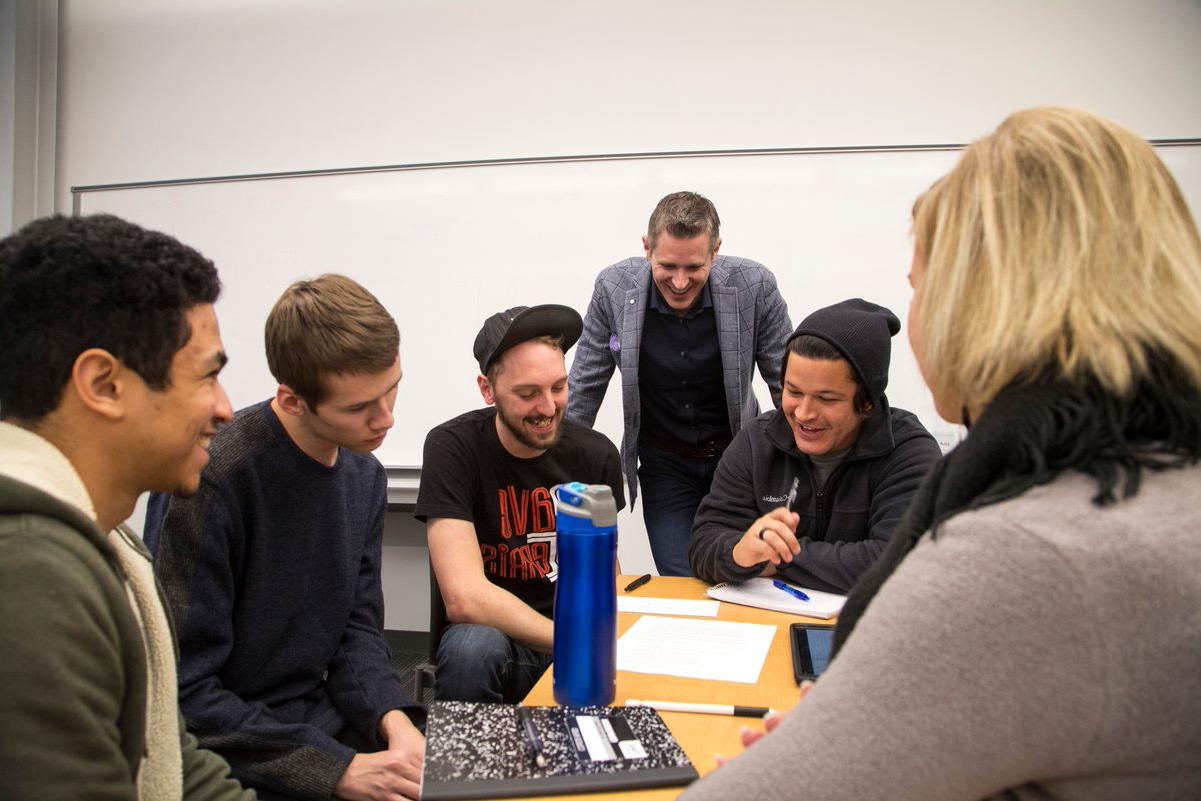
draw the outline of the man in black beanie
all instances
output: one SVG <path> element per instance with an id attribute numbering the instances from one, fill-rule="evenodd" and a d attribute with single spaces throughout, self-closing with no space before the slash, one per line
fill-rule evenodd
<path id="1" fill-rule="evenodd" d="M 853 298 L 810 314 L 789 338 L 784 356 L 781 409 L 762 414 L 741 430 L 720 461 L 710 492 L 698 509 L 688 554 L 694 575 L 708 582 L 740 581 L 759 576 L 778 575 L 812 589 L 845 593 L 880 554 L 928 468 L 941 456 L 937 443 L 912 413 L 889 406 L 885 395 L 890 359 L 890 339 L 901 329 L 899 320 L 888 308 Z M 786 503 L 795 481 L 796 493 L 791 507 Z"/>

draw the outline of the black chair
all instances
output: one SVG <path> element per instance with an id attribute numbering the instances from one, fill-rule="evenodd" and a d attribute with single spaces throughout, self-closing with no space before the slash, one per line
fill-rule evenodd
<path id="1" fill-rule="evenodd" d="M 443 632 L 448 622 L 444 603 L 431 561 L 429 568 L 430 613 L 429 622 L 429 647 L 426 661 L 416 666 L 415 673 L 416 700 L 421 703 L 426 689 L 433 690 L 436 678 L 435 673 L 438 649 Z"/>

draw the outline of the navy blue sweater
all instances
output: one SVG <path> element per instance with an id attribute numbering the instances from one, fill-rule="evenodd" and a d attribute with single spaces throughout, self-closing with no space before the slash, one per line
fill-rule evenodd
<path id="1" fill-rule="evenodd" d="M 376 725 L 383 714 L 397 708 L 414 711 L 390 665 L 388 648 L 382 635 L 383 605 L 380 577 L 382 527 L 386 506 L 386 475 L 375 457 L 342 449 L 333 468 L 314 461 L 293 444 L 267 402 L 243 410 L 213 438 L 210 463 L 193 498 L 152 495 L 144 533 L 178 630 L 180 703 L 188 726 L 204 746 L 224 755 L 242 781 L 300 798 L 328 798 L 355 752 L 333 737 L 347 725 L 381 749 Z"/>

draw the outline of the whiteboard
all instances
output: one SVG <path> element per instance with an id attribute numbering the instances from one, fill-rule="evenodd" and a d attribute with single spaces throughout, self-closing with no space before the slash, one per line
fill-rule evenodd
<path id="1" fill-rule="evenodd" d="M 597 271 L 640 250 L 647 219 L 659 197 L 682 188 L 700 192 L 714 201 L 722 220 L 722 253 L 761 261 L 775 273 L 794 324 L 815 309 L 849 297 L 863 297 L 891 308 L 905 324 L 910 293 L 906 278 L 911 257 L 910 212 L 914 198 L 956 163 L 957 148 L 940 149 L 779 152 L 480 164 L 192 183 L 75 189 L 78 213 L 108 212 L 175 236 L 215 261 L 225 288 L 216 308 L 230 362 L 222 378 L 236 409 L 268 397 L 275 391 L 263 350 L 263 325 L 271 306 L 290 282 L 330 271 L 350 275 L 376 294 L 400 324 L 403 377 L 398 393 L 395 427 L 376 455 L 389 467 L 419 466 L 425 434 L 438 423 L 481 405 L 471 345 L 485 317 L 515 304 L 564 303 L 585 313 Z M 893 405 L 912 410 L 945 444 L 956 432 L 937 418 L 902 330 L 894 342 L 888 397 Z M 1201 145 L 1159 148 L 1194 210 L 1201 208 Z M 596 425 L 617 443 L 622 435 L 619 379 L 615 376 Z M 755 386 L 764 408 L 771 402 L 760 379 Z"/>

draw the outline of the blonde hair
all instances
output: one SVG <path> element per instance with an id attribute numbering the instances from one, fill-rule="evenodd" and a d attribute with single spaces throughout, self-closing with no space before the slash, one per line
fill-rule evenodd
<path id="1" fill-rule="evenodd" d="M 287 386 L 313 409 L 326 399 L 325 378 L 332 374 L 360 374 L 380 372 L 392 366 L 399 354 L 399 332 L 395 321 L 374 296 L 354 280 L 338 274 L 325 274 L 316 279 L 297 281 L 287 288 L 269 314 L 265 328 L 266 353 L 269 369 L 278 382 Z"/>
<path id="2" fill-rule="evenodd" d="M 925 277 L 914 297 L 921 319 L 918 354 L 932 389 L 951 393 L 969 407 L 983 408 L 1004 386 L 1048 373 L 1078 384 L 1092 379 L 1117 396 L 1126 396 L 1147 372 L 1149 354 L 1166 359 L 1187 385 L 1201 392 L 1201 238 L 1176 183 L 1149 144 L 1116 124 L 1078 109 L 1037 108 L 1012 114 L 992 133 L 969 146 L 955 168 L 918 199 L 913 210 L 917 254 L 925 265 Z"/>

